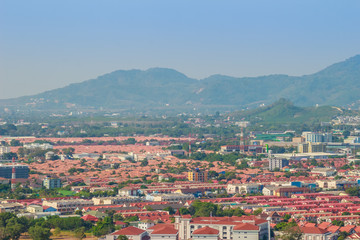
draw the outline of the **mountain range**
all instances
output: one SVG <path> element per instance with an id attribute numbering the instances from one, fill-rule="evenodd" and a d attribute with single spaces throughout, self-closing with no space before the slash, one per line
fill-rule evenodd
<path id="1" fill-rule="evenodd" d="M 77 109 L 99 109 L 144 111 L 172 109 L 179 111 L 190 109 L 233 110 L 255 107 L 262 105 L 267 105 L 283 97 L 300 106 L 331 105 L 340 107 L 353 105 L 360 101 L 360 54 L 341 62 L 336 63 L 316 73 L 302 76 L 274 75 L 238 78 L 222 75 L 214 75 L 201 80 L 190 78 L 176 70 L 163 68 L 152 68 L 145 71 L 139 70 L 118 70 L 84 82 L 71 84 L 65 87 L 52 90 L 31 96 L 0 100 L 0 105 L 4 107 L 22 109 L 54 110 Z"/>

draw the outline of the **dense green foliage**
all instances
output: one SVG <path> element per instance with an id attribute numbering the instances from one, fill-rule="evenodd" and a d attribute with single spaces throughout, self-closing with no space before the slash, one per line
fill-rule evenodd
<path id="1" fill-rule="evenodd" d="M 209 202 L 202 202 L 198 200 L 195 200 L 189 208 L 184 208 L 184 207 L 179 209 L 180 214 L 189 214 L 195 217 L 200 217 L 219 216 L 240 216 L 245 215 L 244 211 L 240 208 L 227 208 L 223 209 L 223 207 Z"/>

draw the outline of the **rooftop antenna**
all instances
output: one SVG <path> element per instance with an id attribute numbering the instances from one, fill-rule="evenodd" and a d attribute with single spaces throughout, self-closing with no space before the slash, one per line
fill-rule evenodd
<path id="1" fill-rule="evenodd" d="M 16 187 L 16 176 L 15 161 L 15 157 L 13 157 L 12 160 L 12 174 L 11 183 L 11 187 L 12 191 L 14 191 Z"/>

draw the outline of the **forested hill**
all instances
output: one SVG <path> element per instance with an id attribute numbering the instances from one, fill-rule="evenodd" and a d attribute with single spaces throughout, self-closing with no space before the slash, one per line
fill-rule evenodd
<path id="1" fill-rule="evenodd" d="M 4 100 L 0 100 L 0 105 L 13 108 L 57 110 L 62 109 L 88 109 L 139 110 L 154 110 L 173 109 L 180 112 L 187 109 L 237 110 L 246 107 L 256 107 L 262 104 L 269 104 L 281 98 L 285 98 L 300 106 L 328 105 L 341 106 L 348 106 L 359 102 L 360 96 L 359 92 L 360 86 L 360 54 L 341 62 L 334 64 L 314 74 L 296 77 L 284 75 L 274 75 L 246 78 L 238 78 L 221 75 L 214 75 L 201 80 L 193 79 L 175 70 L 162 68 L 153 68 L 145 71 L 137 70 L 121 70 L 106 74 L 95 79 L 89 80 L 46 92 L 36 95 Z"/>
<path id="2" fill-rule="evenodd" d="M 253 123 L 284 123 L 288 124 L 293 123 L 315 123 L 326 122 L 331 121 L 331 119 L 339 115 L 351 115 L 356 113 L 352 111 L 342 109 L 337 107 L 327 106 L 303 107 L 296 106 L 288 100 L 284 99 L 281 99 L 276 102 L 267 106 L 261 107 L 255 109 L 244 111 L 236 111 L 228 115 L 239 120 L 245 120 L 250 121 Z"/>

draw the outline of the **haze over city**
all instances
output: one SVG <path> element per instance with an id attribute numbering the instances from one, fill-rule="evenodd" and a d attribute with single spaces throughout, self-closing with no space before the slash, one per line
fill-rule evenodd
<path id="1" fill-rule="evenodd" d="M 341 61 L 360 53 L 360 33 L 357 28 L 360 22 L 360 1 L 330 1 L 326 0 L 278 1 L 257 0 L 253 1 L 112 1 L 4 1 L 0 1 L 0 99 L 16 97 L 33 94 L 94 78 L 100 75 L 121 69 L 146 69 L 154 67 L 166 67 L 175 69 L 190 77 L 200 79 L 215 74 L 221 74 L 239 77 L 278 74 L 301 75 L 314 73 L 333 63 Z"/>
<path id="2" fill-rule="evenodd" d="M 0 0 L 0 240 L 212 240 L 360 240 L 360 1 L 306 0 L 105 0 Z"/>

